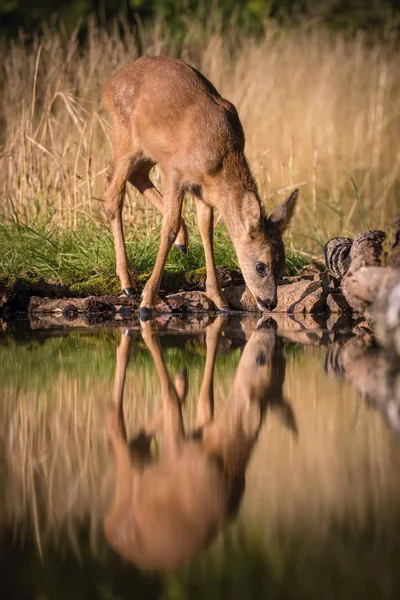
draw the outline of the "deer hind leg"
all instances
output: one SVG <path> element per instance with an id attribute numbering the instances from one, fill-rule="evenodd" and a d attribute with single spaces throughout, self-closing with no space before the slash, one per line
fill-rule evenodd
<path id="1" fill-rule="evenodd" d="M 132 156 L 128 155 L 119 160 L 114 160 L 110 167 L 108 178 L 108 187 L 106 197 L 106 215 L 111 221 L 111 225 L 114 241 L 116 260 L 116 273 L 119 278 L 122 290 L 129 295 L 133 294 L 128 267 L 128 261 L 124 237 L 122 219 L 122 211 L 126 188 L 126 182 L 132 169 Z"/>
<path id="2" fill-rule="evenodd" d="M 164 409 L 160 408 L 145 424 L 141 432 L 139 433 L 138 438 L 145 441 L 144 443 L 150 444 L 151 440 L 163 426 L 164 414 Z M 184 404 L 188 391 L 188 371 L 186 367 L 182 368 L 175 374 L 174 386 L 179 399 L 182 405 Z"/>
<path id="3" fill-rule="evenodd" d="M 184 431 L 182 415 L 182 407 L 181 400 L 173 384 L 164 360 L 160 343 L 159 338 L 152 330 L 150 322 L 145 322 L 141 324 L 141 330 L 143 339 L 152 356 L 161 386 L 162 412 L 157 413 L 157 427 L 162 423 L 163 427 L 163 445 L 162 449 L 163 457 L 167 459 L 175 457 L 184 439 Z"/>
<path id="4" fill-rule="evenodd" d="M 152 182 L 149 177 L 149 172 L 153 165 L 151 161 L 147 161 L 142 164 L 140 169 L 139 169 L 130 176 L 129 181 L 163 216 L 164 214 L 164 205 L 163 198 Z M 188 234 L 185 222 L 181 218 L 181 226 L 175 241 L 176 248 L 182 253 L 186 255 L 188 252 Z"/>
<path id="5" fill-rule="evenodd" d="M 196 205 L 198 226 L 203 244 L 206 264 L 206 295 L 211 300 L 218 310 L 226 311 L 229 310 L 229 306 L 222 294 L 218 280 L 214 256 L 213 239 L 213 209 L 209 206 L 200 198 L 196 196 Z"/>
<path id="6" fill-rule="evenodd" d="M 164 210 L 164 215 L 160 238 L 160 244 L 154 268 L 152 274 L 144 288 L 142 294 L 142 301 L 140 307 L 140 319 L 145 320 L 151 315 L 151 311 L 156 301 L 165 264 L 168 254 L 176 238 L 181 225 L 181 216 L 183 196 L 183 190 L 179 173 L 169 173 L 165 179 Z"/>

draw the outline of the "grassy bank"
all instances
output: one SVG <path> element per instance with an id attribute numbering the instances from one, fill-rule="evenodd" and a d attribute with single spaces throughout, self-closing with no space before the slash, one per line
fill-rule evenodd
<path id="1" fill-rule="evenodd" d="M 49 295 L 45 287 L 41 293 L 44 281 L 63 286 L 64 295 L 100 295 L 118 293 L 121 287 L 115 273 L 115 260 L 113 240 L 108 224 L 81 219 L 75 229 L 57 221 L 54 213 L 34 219 L 30 225 L 21 221 L 15 212 L 12 217 L 0 224 L 0 306 L 17 302 L 16 308 L 25 309 L 29 295 Z M 169 255 L 161 287 L 168 292 L 176 291 L 184 285 L 203 286 L 205 277 L 204 255 L 200 237 L 193 222 L 191 229 L 188 255 L 184 256 L 173 247 Z M 127 252 L 132 270 L 132 280 L 139 291 L 148 279 L 154 265 L 159 242 L 159 229 L 154 227 L 142 230 L 128 226 L 126 233 Z M 224 227 L 217 227 L 215 234 L 215 250 L 217 264 L 237 268 L 237 259 Z M 295 274 L 308 260 L 307 256 L 301 255 L 292 248 L 288 248 L 286 274 Z"/>
<path id="2" fill-rule="evenodd" d="M 301 188 L 300 207 L 287 241 L 290 271 L 299 266 L 293 249 L 320 255 L 322 245 L 333 235 L 350 235 L 369 227 L 386 227 L 399 206 L 400 172 L 397 138 L 400 121 L 400 54 L 394 42 L 367 43 L 361 35 L 351 38 L 308 27 L 281 29 L 267 21 L 262 34 L 255 37 L 244 36 L 234 22 L 222 30 L 220 20 L 215 15 L 206 22 L 194 19 L 186 22 L 178 43 L 162 20 L 143 26 L 139 35 L 144 54 L 166 53 L 181 57 L 197 67 L 237 106 L 247 137 L 247 154 L 269 213 L 294 185 Z M 0 277 L 30 273 L 70 285 L 105 283 L 108 292 L 116 286 L 112 240 L 104 215 L 105 174 L 110 153 L 110 125 L 100 105 L 100 92 L 108 76 L 138 56 L 136 39 L 128 23 L 122 20 L 106 31 L 91 22 L 84 45 L 78 43 L 79 31 L 72 33 L 45 31 L 28 44 L 22 37 L 1 46 L 0 69 L 3 83 L 0 105 Z M 126 225 L 129 258 L 138 277 L 152 269 L 161 217 L 129 186 L 123 220 Z M 191 227 L 190 252 L 187 258 L 172 250 L 166 271 L 175 272 L 200 268 L 204 263 L 201 245 L 194 221 L 194 206 L 188 199 L 185 216 Z M 217 263 L 236 266 L 236 260 L 223 228 L 216 228 Z M 152 177 L 160 187 L 159 173 L 155 171 Z"/>

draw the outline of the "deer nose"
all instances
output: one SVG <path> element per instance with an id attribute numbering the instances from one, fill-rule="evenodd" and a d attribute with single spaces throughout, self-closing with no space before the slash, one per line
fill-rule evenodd
<path id="1" fill-rule="evenodd" d="M 272 311 L 277 305 L 277 300 L 273 299 L 274 300 L 262 300 L 258 298 L 257 299 L 257 303 L 262 310 Z"/>

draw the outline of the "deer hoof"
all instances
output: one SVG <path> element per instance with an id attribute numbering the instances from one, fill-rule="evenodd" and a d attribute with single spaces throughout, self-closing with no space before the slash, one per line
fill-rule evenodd
<path id="1" fill-rule="evenodd" d="M 133 288 L 131 287 L 127 287 L 122 290 L 122 293 L 128 296 L 133 296 L 135 293 Z"/>
<path id="2" fill-rule="evenodd" d="M 182 254 L 187 255 L 188 255 L 188 246 L 186 245 L 181 244 L 177 244 L 176 247 Z"/>
<path id="3" fill-rule="evenodd" d="M 232 312 L 230 307 L 227 305 L 225 305 L 220 307 L 217 309 L 221 312 L 225 313 Z"/>
<path id="4" fill-rule="evenodd" d="M 139 308 L 139 316 L 140 320 L 145 322 L 146 321 L 150 320 L 152 317 L 152 309 L 144 306 Z"/>

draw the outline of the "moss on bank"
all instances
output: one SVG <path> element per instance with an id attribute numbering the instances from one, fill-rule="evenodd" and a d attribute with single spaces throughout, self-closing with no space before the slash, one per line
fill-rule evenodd
<path id="1" fill-rule="evenodd" d="M 115 257 L 112 236 L 108 229 L 94 223 L 80 222 L 74 231 L 56 225 L 52 218 L 39 220 L 29 226 L 15 216 L 0 223 L 0 313 L 5 310 L 26 311 L 31 296 L 56 298 L 61 297 L 79 297 L 111 295 L 120 293 L 120 285 L 115 273 Z M 198 233 L 194 227 L 190 238 L 189 253 L 186 257 L 173 248 L 169 254 L 161 284 L 161 290 L 169 293 L 181 290 L 204 289 L 206 276 L 203 247 Z M 152 271 L 158 250 L 158 230 L 127 232 L 125 237 L 129 263 L 136 268 L 132 271 L 132 285 L 138 292 L 142 290 Z M 217 265 L 226 265 L 226 269 L 238 269 L 237 260 L 227 233 L 224 227 L 218 226 L 214 234 L 215 256 Z M 286 258 L 286 275 L 296 275 L 307 261 L 304 257 L 287 247 Z"/>
<path id="2" fill-rule="evenodd" d="M 48 281 L 41 277 L 34 275 L 23 275 L 19 276 L 7 275 L 0 277 L 0 314 L 5 311 L 26 311 L 28 307 L 30 298 L 34 296 L 55 298 L 64 297 L 78 297 L 116 295 L 120 294 L 120 284 L 118 278 L 114 275 L 101 274 L 90 278 L 84 281 L 79 281 L 70 285 Z M 161 289 L 166 292 L 171 293 L 184 289 L 204 289 L 206 272 L 205 267 L 186 272 L 166 270 L 163 275 Z M 150 276 L 151 271 L 137 275 L 133 274 L 133 287 L 138 293 L 142 290 Z"/>
<path id="3" fill-rule="evenodd" d="M 120 284 L 117 276 L 99 275 L 98 276 L 92 277 L 86 281 L 81 281 L 68 286 L 72 296 L 80 297 L 112 295 L 120 293 Z"/>
<path id="4" fill-rule="evenodd" d="M 0 277 L 0 313 L 7 309 L 18 311 L 25 311 L 28 306 L 30 298 L 35 295 L 43 297 L 67 297 L 71 295 L 69 288 L 62 284 L 54 284 L 50 282 L 46 282 L 43 278 L 36 275 L 26 274 L 28 275 L 20 276 L 7 275 Z"/>
<path id="5" fill-rule="evenodd" d="M 35 274 L 22 274 L 18 276 L 12 275 L 0 275 L 0 314 L 10 311 L 27 311 L 30 299 L 33 296 L 54 298 L 116 295 L 120 294 L 120 284 L 116 275 L 102 274 L 92 276 L 87 279 L 68 284 L 55 282 L 51 279 L 47 280 Z M 161 290 L 167 293 L 173 293 L 182 290 L 205 290 L 206 268 L 201 267 L 187 271 L 165 270 L 162 277 Z M 132 273 L 132 285 L 135 290 L 140 293 L 151 275 L 151 270 L 140 274 Z"/>

